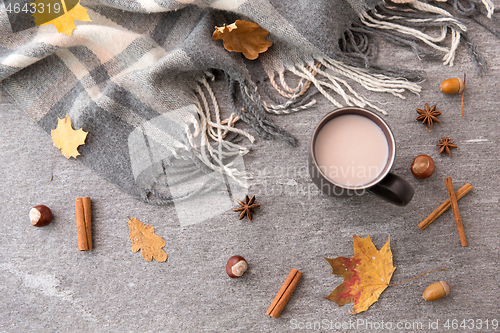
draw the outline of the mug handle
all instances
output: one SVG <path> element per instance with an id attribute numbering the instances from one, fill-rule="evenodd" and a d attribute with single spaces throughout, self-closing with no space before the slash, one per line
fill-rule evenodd
<path id="1" fill-rule="evenodd" d="M 386 177 L 382 179 L 379 183 L 367 189 L 368 192 L 373 194 L 389 202 L 399 206 L 404 206 L 408 204 L 411 200 L 414 194 L 414 189 L 407 181 L 400 177 L 389 172 Z"/>

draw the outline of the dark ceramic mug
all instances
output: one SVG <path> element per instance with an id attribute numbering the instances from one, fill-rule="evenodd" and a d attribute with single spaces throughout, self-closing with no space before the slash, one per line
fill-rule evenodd
<path id="1" fill-rule="evenodd" d="M 395 139 L 388 125 L 377 115 L 369 111 L 355 107 L 344 107 L 331 112 L 324 117 L 319 123 L 314 130 L 309 148 L 308 166 L 310 175 L 315 185 L 327 195 L 332 196 L 346 196 L 361 195 L 367 192 L 371 193 L 389 202 L 399 206 L 403 206 L 409 203 L 413 197 L 414 191 L 413 187 L 405 180 L 389 172 L 395 159 Z M 374 122 L 382 131 L 388 145 L 388 158 L 381 172 L 373 179 L 362 185 L 346 185 L 327 177 L 324 167 L 320 167 L 317 161 L 315 150 L 316 140 L 321 129 L 331 120 L 342 115 L 357 115 L 365 117 Z"/>

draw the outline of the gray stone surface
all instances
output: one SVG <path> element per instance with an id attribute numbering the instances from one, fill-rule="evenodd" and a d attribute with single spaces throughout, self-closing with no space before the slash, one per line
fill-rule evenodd
<path id="1" fill-rule="evenodd" d="M 462 46 L 453 68 L 421 62 L 410 52 L 386 46 L 381 48 L 380 61 L 410 68 L 424 69 L 429 75 L 420 96 L 406 94 L 406 101 L 389 95 L 365 93 L 370 99 L 380 102 L 389 113 L 385 119 L 393 129 L 397 142 L 397 154 L 393 171 L 409 181 L 416 190 L 413 201 L 406 207 L 395 207 L 370 195 L 348 199 L 334 199 L 322 196 L 313 186 L 306 171 L 307 145 L 314 126 L 333 107 L 320 95 L 318 107 L 309 111 L 273 119 L 299 138 L 299 147 L 292 149 L 280 142 L 257 140 L 245 161 L 246 169 L 255 174 L 250 189 L 262 205 L 251 222 L 237 219 L 237 214 L 229 210 L 222 214 L 197 224 L 181 227 L 174 207 L 156 207 L 135 200 L 73 159 L 55 158 L 53 181 L 49 181 L 51 163 L 57 151 L 50 138 L 3 92 L 0 105 L 0 274 L 0 332 L 122 332 L 273 331 L 286 332 L 316 324 L 334 331 L 380 332 L 380 324 L 392 326 L 394 330 L 411 332 L 446 331 L 445 322 L 474 320 L 474 331 L 493 332 L 492 319 L 500 320 L 498 278 L 499 250 L 499 116 L 498 103 L 500 72 L 499 41 L 473 24 L 470 31 L 489 62 L 491 72 L 483 78 L 478 77 Z M 331 269 L 323 257 L 353 256 L 352 234 L 370 236 L 379 249 L 390 235 L 396 269 L 391 282 L 397 283 L 438 267 L 449 269 L 426 275 L 408 283 L 388 288 L 368 311 L 354 316 L 348 313 L 352 304 L 339 307 L 333 302 L 324 299 L 343 279 L 331 274 Z M 459 202 L 469 246 L 463 248 L 460 244 L 452 213 L 448 211 L 423 232 L 415 226 L 448 197 L 443 179 L 451 175 L 457 189 L 469 181 L 475 189 Z M 147 262 L 137 253 L 132 253 L 126 216 L 134 217 L 155 227 L 156 233 L 165 239 L 168 259 L 165 263 Z M 94 251 L 82 253 L 77 250 L 74 210 L 74 197 L 87 196 L 92 198 Z M 279 319 L 270 318 L 265 312 L 292 267 L 303 271 L 303 278 Z M 468 73 L 464 118 L 460 118 L 460 96 L 444 96 L 439 90 L 440 81 Z M 430 179 L 418 180 L 411 175 L 409 168 L 414 156 L 426 153 L 435 159 L 436 171 Z M 443 114 L 430 134 L 416 120 L 415 108 L 422 108 L 425 102 L 438 105 Z M 32 227 L 28 218 L 29 209 L 36 204 L 47 204 L 54 212 L 54 222 L 45 228 Z M 426 286 L 438 280 L 448 281 L 452 291 L 448 297 L 433 303 L 424 302 L 421 295 Z M 228 279 L 224 269 L 227 259 L 236 253 L 248 259 L 249 271 L 239 280 Z M 450 157 L 437 154 L 436 143 L 441 136 L 451 136 L 459 146 Z M 335 326 L 350 322 L 358 325 L 335 331 Z M 440 329 L 431 330 L 428 323 L 437 321 Z M 470 331 L 460 327 L 455 331 Z"/>

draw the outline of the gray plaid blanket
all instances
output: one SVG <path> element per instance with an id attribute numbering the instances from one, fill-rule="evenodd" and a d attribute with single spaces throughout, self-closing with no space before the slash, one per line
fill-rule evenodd
<path id="1" fill-rule="evenodd" d="M 375 61 L 377 52 L 376 41 L 380 37 L 401 46 L 409 47 L 423 59 L 439 59 L 446 65 L 452 65 L 458 45 L 463 42 L 480 71 L 485 69 L 485 62 L 468 36 L 465 22 L 475 20 L 498 35 L 498 24 L 491 1 L 451 0 L 447 2 L 358 0 L 304 0 L 298 1 L 264 0 L 111 0 L 80 1 L 92 21 L 75 21 L 76 28 L 70 36 L 59 32 L 52 24 L 37 26 L 31 14 L 13 10 L 15 2 L 21 7 L 30 1 L 14 0 L 0 3 L 0 80 L 6 90 L 33 119 L 48 133 L 68 112 L 74 128 L 82 128 L 89 133 L 85 145 L 80 147 L 80 161 L 137 198 L 156 204 L 179 202 L 202 194 L 215 195 L 220 192 L 245 193 L 247 175 L 241 157 L 249 151 L 245 146 L 254 141 L 254 134 L 264 139 L 280 138 L 293 146 L 296 138 L 272 122 L 272 115 L 296 112 L 315 106 L 314 96 L 318 91 L 335 106 L 352 105 L 383 111 L 363 98 L 362 92 L 356 91 L 349 85 L 354 81 L 364 89 L 401 96 L 406 91 L 418 93 L 422 73 L 378 66 Z M 252 21 L 269 31 L 273 46 L 254 61 L 248 61 L 239 53 L 225 51 L 221 42 L 212 40 L 213 27 L 233 23 L 237 18 Z M 224 116 L 220 113 L 217 97 L 226 93 L 232 113 Z M 213 92 L 213 78 L 225 81 L 225 88 Z M 252 126 L 250 132 L 237 128 L 240 120 Z M 294 86 L 289 83 L 287 77 L 296 79 Z"/>

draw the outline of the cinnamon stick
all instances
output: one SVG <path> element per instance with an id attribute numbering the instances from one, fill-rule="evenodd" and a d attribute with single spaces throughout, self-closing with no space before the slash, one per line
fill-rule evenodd
<path id="1" fill-rule="evenodd" d="M 467 241 L 465 235 L 464 228 L 462 223 L 460 214 L 457 202 L 456 194 L 454 190 L 451 177 L 447 177 L 445 180 L 447 191 L 448 191 L 455 220 L 461 243 L 462 246 L 467 246 Z"/>
<path id="2" fill-rule="evenodd" d="M 93 249 L 92 239 L 91 216 L 91 202 L 89 197 L 83 197 L 84 215 L 86 230 L 87 241 L 88 245 L 88 249 L 91 250 Z"/>
<path id="3" fill-rule="evenodd" d="M 452 206 L 449 198 L 445 201 L 437 208 L 426 218 L 420 223 L 419 222 L 418 227 L 421 231 L 433 222 L 441 215 Z M 456 199 L 458 200 L 460 199 L 471 190 L 474 188 L 468 183 L 465 184 L 465 185 L 456 192 Z"/>
<path id="4" fill-rule="evenodd" d="M 85 251 L 92 250 L 92 243 L 91 220 L 91 205 L 89 197 L 79 197 L 75 199 L 75 212 L 77 231 L 78 249 L 81 251 Z"/>
<path id="5" fill-rule="evenodd" d="M 302 276 L 302 272 L 299 271 L 294 268 L 292 269 L 279 291 L 273 301 L 271 305 L 266 312 L 269 315 L 277 319 L 283 310 L 285 306 L 289 300 L 296 287 Z"/>

